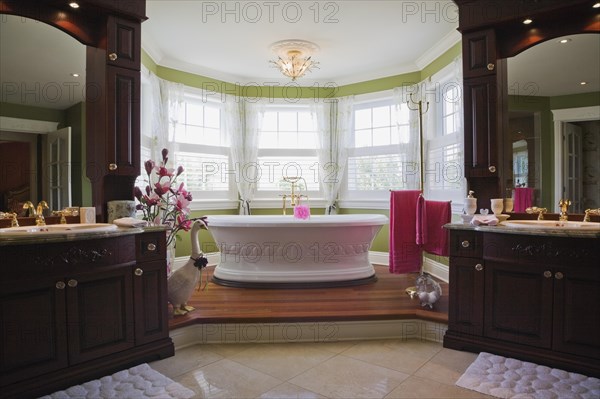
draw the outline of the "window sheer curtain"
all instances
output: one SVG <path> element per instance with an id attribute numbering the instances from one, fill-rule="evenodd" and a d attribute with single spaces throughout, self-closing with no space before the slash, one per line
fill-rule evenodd
<path id="1" fill-rule="evenodd" d="M 337 199 L 346 167 L 348 155 L 348 141 L 352 130 L 354 97 L 350 96 L 337 99 L 315 105 L 312 112 L 316 114 L 318 126 L 318 142 L 319 178 L 326 204 L 325 209 L 325 215 L 337 214 Z"/>
<path id="2" fill-rule="evenodd" d="M 403 132 L 397 124 L 397 133 L 399 137 L 398 152 L 400 156 L 403 189 L 408 190 L 417 190 L 421 189 L 420 169 L 423 161 L 420 156 L 420 142 L 419 119 L 419 113 L 416 109 L 421 98 L 418 85 L 411 85 L 394 88 L 393 93 L 394 104 L 397 117 L 397 122 L 401 120 L 402 107 L 409 107 L 409 127 L 408 132 Z"/>
<path id="3" fill-rule="evenodd" d="M 451 141 L 445 144 L 455 143 L 459 145 L 460 151 L 460 157 L 456 162 L 456 166 L 461 177 L 460 182 L 461 201 L 466 195 L 466 180 L 464 176 L 464 129 L 462 67 L 462 57 L 458 56 L 452 61 L 451 68 L 450 78 L 441 82 L 434 78 L 429 78 L 421 82 L 419 86 L 423 103 L 430 102 L 430 109 L 423 117 L 424 141 L 424 154 L 426 159 L 431 150 L 430 145 L 433 140 L 438 140 L 443 130 L 441 116 L 441 110 L 435 109 L 441 107 L 444 100 L 444 89 L 448 84 L 459 88 L 457 98 L 448 98 L 447 100 L 453 101 L 458 107 L 456 115 L 456 122 L 457 136 L 452 136 Z M 424 194 L 427 198 L 432 196 L 432 184 L 424 184 Z M 426 174 L 425 183 L 427 183 L 429 177 L 434 180 L 434 175 L 427 175 L 427 169 Z M 439 170 L 445 171 L 448 165 L 442 164 Z M 442 172 L 442 176 L 435 176 L 435 179 L 442 179 L 447 177 Z M 453 202 L 458 203 L 458 199 L 453 197 Z"/>
<path id="4" fill-rule="evenodd" d="M 225 103 L 225 129 L 230 146 L 232 169 L 237 171 L 236 175 L 236 184 L 240 200 L 239 215 L 251 215 L 250 204 L 254 198 L 261 172 L 258 163 L 259 132 L 264 115 L 264 105 L 257 103 L 252 103 L 238 97 L 228 96 Z"/>
<path id="5" fill-rule="evenodd" d="M 184 85 L 179 83 L 172 82 L 161 79 L 151 72 L 148 72 L 148 78 L 150 83 L 151 97 L 151 110 L 152 114 L 151 125 L 151 132 L 150 153 L 152 158 L 158 162 L 163 158 L 161 154 L 163 147 L 169 150 L 170 165 L 176 164 L 176 156 L 178 147 L 175 141 L 175 131 L 178 121 L 181 107 L 184 101 Z"/>

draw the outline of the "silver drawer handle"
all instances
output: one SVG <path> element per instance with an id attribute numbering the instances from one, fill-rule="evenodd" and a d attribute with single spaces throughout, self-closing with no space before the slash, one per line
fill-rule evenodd
<path id="1" fill-rule="evenodd" d="M 476 264 L 475 266 L 475 270 L 478 271 L 482 271 L 483 269 L 483 265 L 481 264 Z"/>
<path id="2" fill-rule="evenodd" d="M 487 64 L 487 68 L 489 71 L 493 71 L 495 68 L 495 64 L 491 63 L 489 63 Z"/>
<path id="3" fill-rule="evenodd" d="M 67 284 L 68 284 L 69 287 L 73 288 L 77 287 L 78 283 L 78 281 L 74 279 L 70 279 Z"/>
<path id="4" fill-rule="evenodd" d="M 470 242 L 467 240 L 465 240 L 461 242 L 462 247 L 464 248 L 468 248 L 470 246 Z"/>
<path id="5" fill-rule="evenodd" d="M 149 243 L 147 246 L 148 251 L 155 251 L 156 249 L 156 245 L 153 243 Z"/>
<path id="6" fill-rule="evenodd" d="M 55 285 L 56 289 L 62 290 L 65 289 L 66 285 L 63 281 L 57 281 Z"/>
<path id="7" fill-rule="evenodd" d="M 492 165 L 493 166 L 489 166 L 489 168 L 488 168 L 491 173 L 495 173 L 496 171 L 496 167 Z"/>
<path id="8" fill-rule="evenodd" d="M 138 276 L 142 276 L 143 274 L 143 269 L 139 268 L 136 268 L 134 272 L 135 275 Z"/>
<path id="9" fill-rule="evenodd" d="M 113 61 L 117 60 L 118 57 L 116 53 L 110 53 L 108 56 L 109 60 Z"/>

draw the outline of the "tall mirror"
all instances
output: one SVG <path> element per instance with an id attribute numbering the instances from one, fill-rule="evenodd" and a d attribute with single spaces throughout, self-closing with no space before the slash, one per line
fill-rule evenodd
<path id="1" fill-rule="evenodd" d="M 0 14 L 0 171 L 0 211 L 15 211 L 22 214 L 22 202 L 46 200 L 53 211 L 69 206 L 82 206 L 91 204 L 91 185 L 85 175 L 85 88 L 86 46 L 62 31 L 45 23 L 19 16 Z"/>
<path id="2" fill-rule="evenodd" d="M 546 207 L 549 211 L 556 212 L 559 198 L 569 198 L 572 202 L 570 213 L 581 213 L 586 209 L 600 207 L 600 73 L 600 34 L 578 34 L 548 40 L 508 59 L 508 130 L 503 134 L 504 162 L 503 180 L 502 184 L 508 196 L 515 196 L 515 212 L 518 203 Z"/>

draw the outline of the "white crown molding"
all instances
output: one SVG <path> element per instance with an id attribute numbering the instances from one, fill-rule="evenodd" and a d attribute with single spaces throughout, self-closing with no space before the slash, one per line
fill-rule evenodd
<path id="1" fill-rule="evenodd" d="M 423 70 L 427 66 L 447 51 L 453 46 L 457 43 L 461 41 L 462 35 L 456 30 L 452 30 L 446 35 L 438 42 L 434 46 L 429 49 L 420 57 L 415 61 L 415 63 L 419 70 Z"/>
<path id="2" fill-rule="evenodd" d="M 149 40 L 144 40 L 146 41 L 142 41 L 142 48 L 152 60 L 155 64 L 160 65 L 164 58 L 164 54 L 161 49 L 157 46 L 151 41 Z"/>
<path id="3" fill-rule="evenodd" d="M 29 133 L 42 134 L 55 131 L 57 130 L 58 122 L 34 120 L 16 118 L 0 116 L 0 130 L 5 131 L 24 133 Z"/>

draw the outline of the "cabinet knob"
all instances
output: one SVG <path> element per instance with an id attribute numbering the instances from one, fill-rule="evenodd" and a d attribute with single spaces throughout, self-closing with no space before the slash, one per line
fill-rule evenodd
<path id="1" fill-rule="evenodd" d="M 488 170 L 492 173 L 495 173 L 496 171 L 496 167 L 492 165 L 493 166 L 489 166 Z"/>
<path id="2" fill-rule="evenodd" d="M 56 289 L 61 290 L 65 289 L 66 285 L 63 281 L 57 281 L 55 285 Z"/>
<path id="3" fill-rule="evenodd" d="M 551 278 L 552 276 L 552 272 L 550 271 L 544 271 L 543 276 L 546 278 Z"/>
<path id="4" fill-rule="evenodd" d="M 108 56 L 109 60 L 112 61 L 116 61 L 118 57 L 116 53 L 110 53 Z"/>
<path id="5" fill-rule="evenodd" d="M 155 251 L 157 247 L 156 244 L 152 243 L 149 243 L 147 246 L 147 250 L 150 251 Z"/>
<path id="6" fill-rule="evenodd" d="M 141 268 L 137 268 L 134 270 L 134 274 L 137 276 L 142 276 L 144 272 L 143 271 Z"/>
<path id="7" fill-rule="evenodd" d="M 563 273 L 559 272 L 556 272 L 555 275 L 555 279 L 559 280 L 563 279 L 564 276 Z"/>
<path id="8" fill-rule="evenodd" d="M 495 68 L 495 64 L 491 63 L 489 63 L 487 64 L 487 68 L 489 71 L 493 71 Z"/>
<path id="9" fill-rule="evenodd" d="M 114 171 L 117 170 L 118 166 L 116 163 L 110 163 L 108 167 L 108 168 L 110 171 Z"/>
<path id="10" fill-rule="evenodd" d="M 461 242 L 461 246 L 464 248 L 468 248 L 470 246 L 470 242 L 467 240 L 465 240 Z"/>
<path id="11" fill-rule="evenodd" d="M 78 283 L 78 281 L 74 279 L 70 279 L 67 284 L 68 284 L 69 287 L 73 288 L 77 287 Z"/>
<path id="12" fill-rule="evenodd" d="M 481 264 L 476 264 L 475 266 L 475 270 L 478 271 L 482 271 L 483 269 L 483 265 Z"/>

